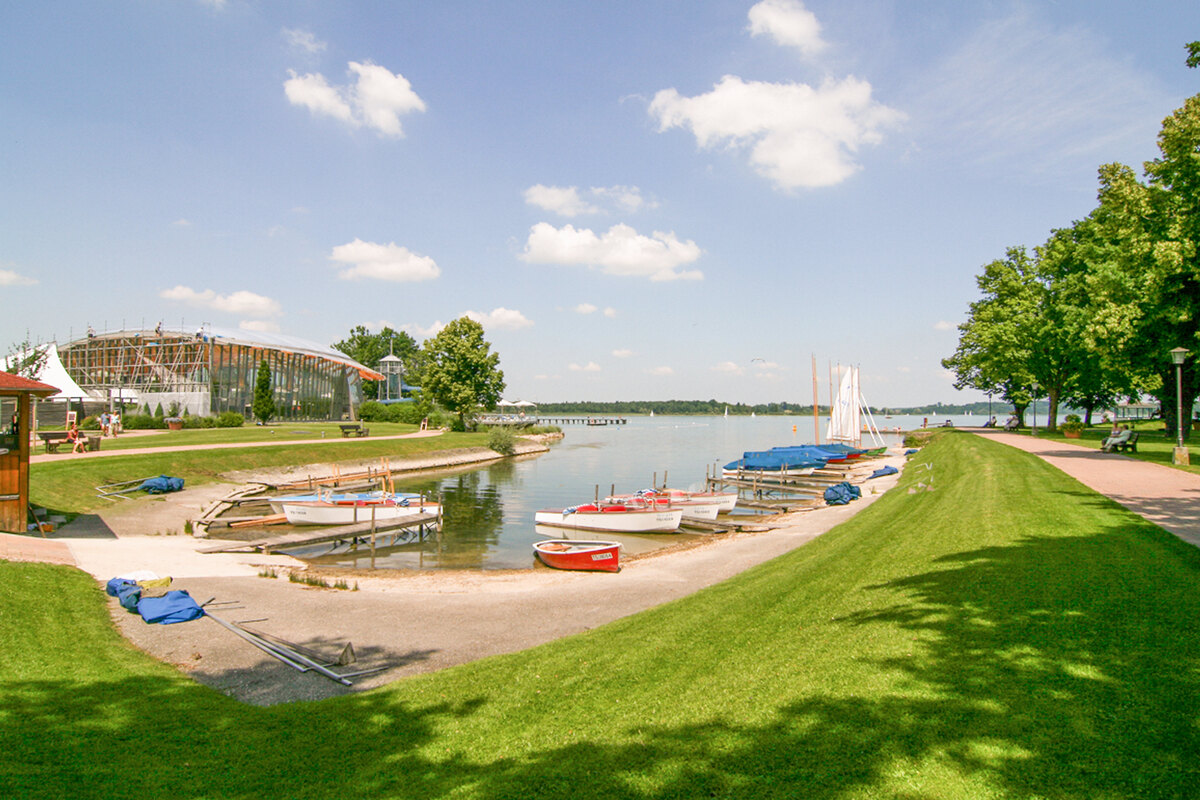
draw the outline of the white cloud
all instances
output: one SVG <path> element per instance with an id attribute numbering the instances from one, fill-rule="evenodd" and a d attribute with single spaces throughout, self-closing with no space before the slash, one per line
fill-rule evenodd
<path id="1" fill-rule="evenodd" d="M 955 325 L 949 321 L 941 320 L 932 325 L 934 329 L 940 331 L 952 330 L 955 329 Z"/>
<path id="2" fill-rule="evenodd" d="M 247 320 L 239 323 L 239 329 L 257 332 L 266 332 L 275 333 L 280 332 L 280 327 L 276 322 L 261 320 Z"/>
<path id="3" fill-rule="evenodd" d="M 574 311 L 580 314 L 591 314 L 597 311 L 598 307 L 590 303 L 581 303 L 574 308 Z"/>
<path id="4" fill-rule="evenodd" d="M 659 203 L 643 199 L 639 188 L 635 186 L 613 186 L 611 187 L 593 187 L 591 191 L 595 197 L 611 202 L 619 212 L 633 213 L 646 208 L 656 208 Z"/>
<path id="5" fill-rule="evenodd" d="M 567 217 L 573 217 L 583 214 L 591 214 L 598 213 L 600 209 L 586 202 L 580 197 L 577 187 L 566 187 L 548 186 L 537 184 L 525 190 L 524 197 L 527 204 Z"/>
<path id="6" fill-rule="evenodd" d="M 293 48 L 311 54 L 323 52 L 327 49 L 327 44 L 317 39 L 312 32 L 296 28 L 283 28 L 282 34 L 289 45 Z"/>
<path id="7" fill-rule="evenodd" d="M 753 35 L 770 35 L 778 44 L 798 48 L 805 56 L 815 56 L 827 47 L 820 34 L 820 25 L 815 15 L 806 9 L 802 3 L 797 0 L 763 0 L 751 8 L 747 14 L 751 24 L 747 27 Z"/>
<path id="8" fill-rule="evenodd" d="M 725 361 L 716 365 L 711 368 L 712 371 L 734 375 L 741 375 L 744 373 L 744 369 L 739 365 L 730 361 Z"/>
<path id="9" fill-rule="evenodd" d="M 288 70 L 292 77 L 284 83 L 285 93 L 292 104 L 306 107 L 315 114 L 331 116 L 341 121 L 357 126 L 361 124 L 342 91 L 329 85 L 323 75 L 311 73 L 299 77 L 294 71 Z"/>
<path id="10" fill-rule="evenodd" d="M 776 362 L 768 361 L 760 359 L 753 360 L 753 368 L 760 370 L 766 370 L 777 369 L 780 365 Z"/>
<path id="11" fill-rule="evenodd" d="M 938 153 L 938 159 L 990 167 L 1005 178 L 1011 178 L 1016 164 L 1031 179 L 1056 184 L 1065 177 L 1086 179 L 1088 189 L 1094 188 L 1095 164 L 1137 158 L 1158 132 L 1163 110 L 1179 104 L 1151 75 L 1083 25 L 1059 28 L 1047 21 L 1033 4 L 1013 4 L 1016 11 L 1004 17 L 992 18 L 961 39 L 947 56 L 909 84 L 912 97 L 908 102 L 923 149 Z"/>
<path id="12" fill-rule="evenodd" d="M 614 349 L 611 354 L 613 357 L 620 358 L 625 358 L 632 357 L 634 354 L 632 350 L 628 349 Z"/>
<path id="13" fill-rule="evenodd" d="M 560 229 L 544 222 L 533 225 L 521 258 L 527 262 L 566 265 L 592 265 L 600 267 L 607 274 L 632 277 L 645 277 L 655 281 L 686 279 L 696 280 L 704 278 L 700 271 L 676 271 L 679 266 L 693 262 L 700 257 L 702 250 L 692 241 L 680 242 L 674 233 L 654 232 L 652 236 L 641 235 L 629 225 L 617 224 L 600 236 L 588 228 L 577 229 L 569 224 Z"/>
<path id="14" fill-rule="evenodd" d="M 432 258 L 416 254 L 393 242 L 386 245 L 363 241 L 357 238 L 352 242 L 334 247 L 330 256 L 331 260 L 347 266 L 338 274 L 341 279 L 371 278 L 397 282 L 412 282 L 436 279 L 440 274 L 440 269 Z"/>
<path id="15" fill-rule="evenodd" d="M 179 227 L 190 227 L 193 223 L 189 220 L 185 218 L 180 218 L 171 223 L 172 226 Z"/>
<path id="16" fill-rule="evenodd" d="M 200 4 L 209 6 L 214 9 L 220 11 L 224 10 L 227 5 L 227 0 L 200 0 Z"/>
<path id="17" fill-rule="evenodd" d="M 732 150 L 748 149 L 750 163 L 757 172 L 784 189 L 823 187 L 838 184 L 860 169 L 853 157 L 861 146 L 880 143 L 883 129 L 898 124 L 905 115 L 871 99 L 871 84 L 858 78 L 828 79 L 817 89 L 805 84 L 746 81 L 728 74 L 709 93 L 688 98 L 671 89 L 658 91 L 648 111 L 658 119 L 661 132 L 675 127 L 690 128 L 702 150 L 725 144 Z"/>
<path id="18" fill-rule="evenodd" d="M 517 330 L 533 326 L 533 322 L 525 317 L 520 311 L 508 309 L 503 307 L 498 307 L 490 312 L 482 313 L 470 310 L 463 312 L 463 315 L 479 323 L 486 329 Z"/>
<path id="19" fill-rule="evenodd" d="M 160 291 L 159 296 L 164 299 L 180 302 L 193 307 L 203 308 L 231 314 L 258 318 L 278 316 L 283 312 L 277 301 L 245 290 L 239 290 L 227 295 L 221 295 L 209 289 L 198 291 L 184 285 L 178 285 L 173 288 Z"/>
<path id="20" fill-rule="evenodd" d="M 0 286 L 18 286 L 33 285 L 38 283 L 37 279 L 22 275 L 14 270 L 5 268 L 0 268 Z"/>
<path id="21" fill-rule="evenodd" d="M 568 364 L 568 368 L 570 371 L 581 372 L 597 372 L 601 371 L 601 367 L 594 362 L 589 361 L 586 365 L 581 365 L 574 363 Z"/>
<path id="22" fill-rule="evenodd" d="M 635 186 L 592 187 L 587 191 L 593 201 L 585 200 L 577 186 L 562 187 L 537 184 L 525 190 L 524 195 L 526 203 L 569 218 L 587 214 L 599 214 L 608 212 L 635 213 L 645 208 L 655 208 L 658 204 L 644 199 L 639 188 Z"/>
<path id="23" fill-rule="evenodd" d="M 426 109 L 425 103 L 412 89 L 410 82 L 399 73 L 394 74 L 384 67 L 370 63 L 349 62 L 349 71 L 355 75 L 355 83 L 342 87 L 331 86 L 322 74 L 316 73 L 301 75 L 289 69 L 290 78 L 284 82 L 285 93 L 292 104 L 306 107 L 315 114 L 330 116 L 354 127 L 366 126 L 384 135 L 398 138 L 403 136 L 400 115 Z"/>
<path id="24" fill-rule="evenodd" d="M 646 371 L 650 374 L 657 376 L 669 376 L 674 374 L 674 370 L 668 366 L 659 366 Z"/>
<path id="25" fill-rule="evenodd" d="M 437 335 L 446 325 L 439 320 L 426 327 L 413 323 L 401 325 L 397 330 L 407 333 L 419 342 Z"/>
<path id="26" fill-rule="evenodd" d="M 603 311 L 603 315 L 607 318 L 614 318 L 617 316 L 617 312 L 615 308 L 610 307 L 606 307 Z"/>

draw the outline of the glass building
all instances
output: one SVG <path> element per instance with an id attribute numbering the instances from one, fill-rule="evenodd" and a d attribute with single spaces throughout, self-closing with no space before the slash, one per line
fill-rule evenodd
<path id="1" fill-rule="evenodd" d="M 270 369 L 277 419 L 310 420 L 335 420 L 355 417 L 362 400 L 362 380 L 381 380 L 384 376 L 331 348 L 283 334 L 213 329 L 207 326 L 194 332 L 159 328 L 151 330 L 125 330 L 89 335 L 58 347 L 59 358 L 71 378 L 95 399 L 121 401 L 154 411 L 160 403 L 166 413 L 212 416 L 230 410 L 250 418 L 259 364 L 265 359 Z"/>

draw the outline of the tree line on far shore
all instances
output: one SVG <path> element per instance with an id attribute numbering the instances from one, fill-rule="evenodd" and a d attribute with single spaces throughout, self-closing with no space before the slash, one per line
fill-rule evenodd
<path id="1" fill-rule="evenodd" d="M 1200 142 L 1200 95 L 1195 95 L 1164 121 L 1158 138 L 1160 157 L 1144 163 L 1143 180 L 1129 167 L 1115 162 L 1099 167 L 1098 205 L 1086 218 L 1052 232 L 1046 242 L 1030 250 L 1022 246 L 1010 247 L 1003 257 L 985 265 L 977 280 L 983 298 L 971 304 L 955 353 L 941 362 L 956 375 L 956 388 L 974 388 L 1011 403 L 1020 419 L 1033 398 L 1049 398 L 1049 429 L 1055 430 L 1060 403 L 1084 410 L 1090 423 L 1091 411 L 1110 407 L 1120 399 L 1150 395 L 1158 400 L 1170 435 L 1176 433 L 1176 369 L 1171 350 L 1186 351 L 1180 381 L 1185 423 L 1200 391 Z M 1200 66 L 1200 41 L 1188 45 L 1187 67 Z M 1185 438 L 1192 426 L 1184 424 Z"/>

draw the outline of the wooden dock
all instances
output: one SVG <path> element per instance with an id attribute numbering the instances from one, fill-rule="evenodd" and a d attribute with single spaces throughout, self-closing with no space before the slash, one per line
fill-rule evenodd
<path id="1" fill-rule="evenodd" d="M 602 426 L 627 424 L 628 419 L 619 417 L 595 416 L 574 416 L 546 417 L 538 416 L 537 424 Z"/>
<path id="2" fill-rule="evenodd" d="M 440 515 L 422 513 L 407 517 L 386 521 L 366 522 L 334 527 L 322 527 L 310 530 L 300 530 L 289 533 L 247 541 L 226 541 L 219 545 L 198 549 L 199 553 L 218 553 L 245 550 L 257 550 L 267 554 L 271 551 L 331 542 L 364 543 L 375 547 L 380 539 L 389 540 L 392 544 L 402 534 L 406 535 L 414 529 L 422 535 L 426 526 L 432 528 L 440 524 Z"/>

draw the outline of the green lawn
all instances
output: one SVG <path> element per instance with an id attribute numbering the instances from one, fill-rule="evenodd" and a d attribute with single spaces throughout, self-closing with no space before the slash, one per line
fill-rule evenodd
<path id="1" fill-rule="evenodd" d="M 232 471 L 380 458 L 396 459 L 456 448 L 487 446 L 488 433 L 447 433 L 434 437 L 380 440 L 372 422 L 372 436 L 364 438 L 327 440 L 321 443 L 291 445 L 286 447 L 254 447 L 130 454 L 95 458 L 73 458 L 69 456 L 31 465 L 30 480 L 31 502 L 58 513 L 77 514 L 108 506 L 113 502 L 98 497 L 94 487 L 164 474 L 185 478 L 189 486 L 220 480 L 221 474 Z M 116 442 L 131 446 L 179 446 L 193 444 L 249 443 L 285 437 L 288 441 L 303 439 L 295 433 L 301 429 L 281 425 L 275 434 L 264 433 L 265 428 L 188 430 L 153 436 L 119 438 Z M 414 426 L 394 425 L 398 432 L 412 431 Z M 388 423 L 382 423 L 379 435 L 386 435 Z M 107 450 L 112 439 L 107 439 L 102 446 Z"/>
<path id="2" fill-rule="evenodd" d="M 7 797 L 350 798 L 742 798 L 1161 798 L 1200 796 L 1200 553 L 1026 454 L 962 432 L 947 432 L 913 458 L 899 487 L 850 521 L 798 550 L 703 592 L 572 638 L 334 700 L 261 709 L 241 705 L 195 684 L 125 644 L 110 626 L 101 592 L 88 577 L 67 568 L 0 563 L 0 795 Z"/>
<path id="3" fill-rule="evenodd" d="M 1173 467 L 1173 453 L 1176 442 L 1174 438 L 1167 437 L 1161 420 L 1152 420 L 1134 424 L 1134 430 L 1139 431 L 1138 451 L 1123 453 L 1136 459 Z M 1064 441 L 1098 449 L 1111 430 L 1110 424 L 1083 429 L 1080 439 L 1066 439 L 1060 431 L 1049 433 L 1043 428 L 1038 428 L 1038 438 Z M 1187 471 L 1200 473 L 1200 431 L 1193 431 L 1191 441 L 1184 444 L 1190 448 L 1192 464 L 1175 467 Z"/>

